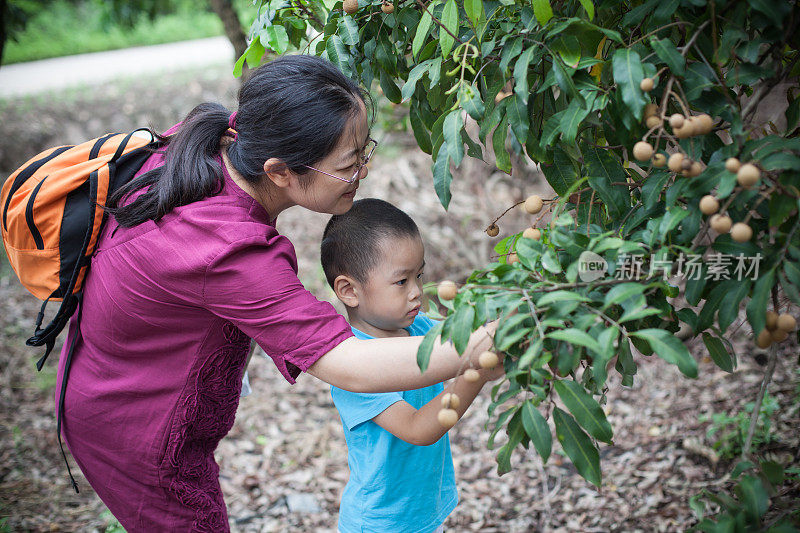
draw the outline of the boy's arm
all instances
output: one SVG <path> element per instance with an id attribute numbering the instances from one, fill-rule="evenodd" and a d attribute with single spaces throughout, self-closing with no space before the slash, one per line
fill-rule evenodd
<path id="1" fill-rule="evenodd" d="M 477 382 L 471 383 L 458 376 L 453 385 L 448 387 L 441 393 L 418 410 L 405 401 L 396 402 L 372 419 L 378 425 L 395 436 L 411 444 L 425 446 L 434 444 L 449 430 L 441 425 L 438 420 L 438 414 L 442 407 L 442 395 L 449 393 L 455 393 L 459 398 L 459 406 L 455 409 L 460 419 L 485 384 L 503 375 L 502 365 L 498 365 L 494 370 L 479 370 L 480 378 Z"/>

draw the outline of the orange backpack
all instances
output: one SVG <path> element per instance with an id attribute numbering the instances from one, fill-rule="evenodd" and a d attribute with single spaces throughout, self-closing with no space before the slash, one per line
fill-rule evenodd
<path id="1" fill-rule="evenodd" d="M 30 346 L 46 346 L 46 350 L 35 366 L 41 370 L 59 335 L 80 303 L 82 284 L 106 217 L 104 207 L 109 196 L 133 177 L 160 144 L 150 130 L 142 128 L 127 134 L 110 134 L 73 146 L 65 146 L 49 149 L 35 156 L 9 176 L 3 185 L 0 199 L 2 239 L 10 263 L 21 282 L 33 295 L 44 301 L 36 321 L 34 334 L 25 343 Z M 64 400 L 71 359 L 78 334 L 76 334 L 67 353 L 58 406 L 57 427 L 58 441 L 66 463 L 66 456 L 61 445 L 61 425 Z M 62 301 L 55 316 L 45 328 L 41 326 L 48 301 Z M 78 488 L 67 464 L 70 479 L 76 492 Z M 79 327 L 81 314 L 79 309 L 77 318 Z"/>

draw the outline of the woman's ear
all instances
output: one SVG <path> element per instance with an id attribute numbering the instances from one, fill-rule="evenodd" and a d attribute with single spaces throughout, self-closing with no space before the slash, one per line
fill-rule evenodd
<path id="1" fill-rule="evenodd" d="M 335 293 L 338 299 L 346 306 L 352 308 L 358 307 L 359 303 L 358 288 L 358 282 L 349 277 L 344 275 L 340 275 L 334 280 L 333 287 Z"/>
<path id="2" fill-rule="evenodd" d="M 277 158 L 270 158 L 264 162 L 263 168 L 266 175 L 277 187 L 284 188 L 289 186 L 292 174 L 293 174 L 287 165 L 281 160 Z"/>

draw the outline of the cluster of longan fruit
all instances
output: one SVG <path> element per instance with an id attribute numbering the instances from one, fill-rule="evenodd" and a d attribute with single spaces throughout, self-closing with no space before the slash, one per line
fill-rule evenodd
<path id="1" fill-rule="evenodd" d="M 534 194 L 529 196 L 522 204 L 526 213 L 533 215 L 540 213 L 544 205 L 544 200 L 538 195 Z M 522 234 L 522 238 L 529 238 L 535 240 L 540 240 L 541 236 L 541 230 L 535 227 L 527 227 Z M 486 234 L 491 237 L 496 237 L 499 233 L 499 226 L 494 222 L 485 229 Z M 517 261 L 516 253 L 512 252 L 507 259 L 508 263 L 513 263 Z"/>
<path id="2" fill-rule="evenodd" d="M 355 14 L 359 9 L 358 0 L 344 0 L 342 5 L 345 12 L 349 14 Z M 394 7 L 393 3 L 387 0 L 384 0 L 381 7 L 381 11 L 386 14 L 390 14 L 394 12 Z"/>
<path id="3" fill-rule="evenodd" d="M 721 234 L 730 232 L 732 239 L 737 242 L 747 242 L 752 238 L 753 230 L 746 222 L 738 222 L 734 224 L 731 218 L 727 215 L 717 213 L 719 209 L 719 202 L 714 196 L 709 194 L 702 197 L 699 204 L 700 211 L 706 215 L 711 215 L 709 222 L 711 228 Z M 759 180 L 761 176 L 760 170 L 752 163 L 741 164 L 737 158 L 732 157 L 727 159 L 725 165 L 727 170 L 736 174 L 739 185 L 746 189 L 752 188 Z"/>
<path id="4" fill-rule="evenodd" d="M 668 158 L 663 153 L 656 153 L 654 147 L 645 140 L 636 143 L 633 148 L 633 155 L 636 160 L 644 162 L 649 160 L 657 169 L 666 166 L 672 171 L 687 177 L 697 177 L 705 168 L 701 162 L 692 160 L 681 152 L 676 152 Z M 714 122 L 710 115 L 704 114 L 686 116 L 678 112 L 669 117 L 669 124 L 675 137 L 681 139 L 698 135 L 704 135 L 709 133 L 713 130 Z M 659 110 L 657 104 L 650 103 L 645 106 L 644 115 L 645 124 L 650 130 L 663 126 L 663 117 L 658 116 Z"/>
<path id="5" fill-rule="evenodd" d="M 767 311 L 766 316 L 765 329 L 760 332 L 756 339 L 756 345 L 761 348 L 768 348 L 771 344 L 781 342 L 787 339 L 789 333 L 795 330 L 797 323 L 794 317 L 787 313 L 778 314 L 774 311 Z"/>
<path id="6" fill-rule="evenodd" d="M 460 404 L 460 398 L 454 393 L 444 393 L 441 398 L 442 408 L 438 414 L 438 420 L 441 426 L 447 429 L 451 428 L 457 423 L 459 416 L 457 410 Z M 489 351 L 485 351 L 480 354 L 478 362 L 482 369 L 491 369 L 495 367 L 499 364 L 499 357 L 495 352 Z M 463 373 L 463 378 L 468 382 L 472 383 L 476 382 L 480 379 L 480 375 L 477 370 L 470 368 Z"/>

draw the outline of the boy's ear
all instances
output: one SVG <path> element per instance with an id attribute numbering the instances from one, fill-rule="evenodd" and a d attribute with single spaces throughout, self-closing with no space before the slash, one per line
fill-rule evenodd
<path id="1" fill-rule="evenodd" d="M 264 162 L 263 169 L 268 178 L 277 186 L 283 188 L 287 187 L 289 185 L 292 174 L 293 174 L 287 165 L 281 160 L 277 158 L 270 158 Z"/>
<path id="2" fill-rule="evenodd" d="M 358 292 L 356 286 L 356 281 L 349 277 L 344 275 L 339 275 L 334 281 L 333 286 L 334 292 L 339 300 L 348 307 L 354 308 L 359 306 L 359 301 Z"/>

